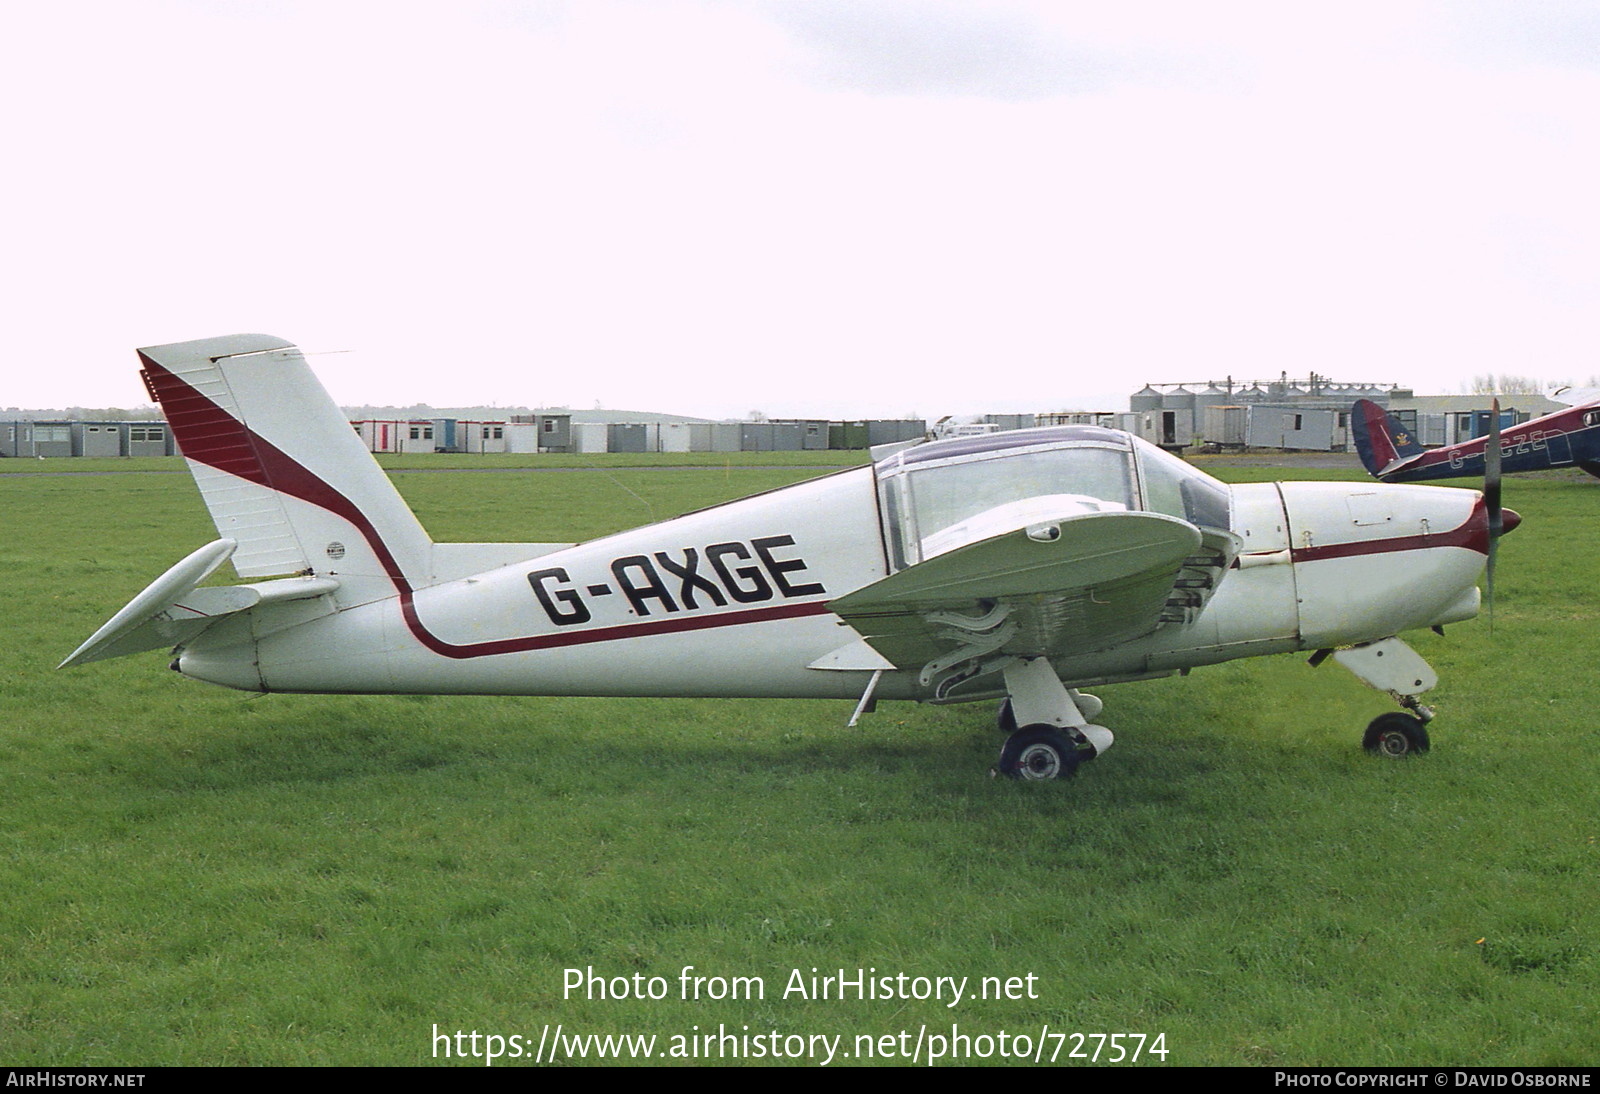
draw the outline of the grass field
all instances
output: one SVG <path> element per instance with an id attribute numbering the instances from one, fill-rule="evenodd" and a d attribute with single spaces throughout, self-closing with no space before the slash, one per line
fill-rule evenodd
<path id="1" fill-rule="evenodd" d="M 1041 1031 L 1165 1034 L 1166 1064 L 1593 1064 L 1600 1055 L 1600 748 L 1594 715 L 1600 483 L 1576 475 L 1514 478 L 1505 492 L 1526 523 L 1502 545 L 1494 635 L 1479 621 L 1409 638 L 1440 672 L 1433 752 L 1405 763 L 1370 758 L 1357 747 L 1362 726 L 1393 705 L 1330 662 L 1315 671 L 1295 656 L 1239 662 L 1167 680 L 1100 689 L 1119 745 L 1066 784 L 1020 785 L 985 777 L 999 742 L 991 708 L 888 705 L 847 730 L 848 702 L 244 696 L 179 678 L 157 653 L 57 673 L 53 666 L 149 579 L 215 534 L 187 475 L 113 474 L 0 477 L 7 637 L 0 661 L 0 1065 L 417 1064 L 435 1061 L 434 1029 L 539 1039 L 546 1025 L 574 1034 L 690 1035 L 718 1031 L 837 1036 L 936 1033 L 1040 1038 Z M 398 475 L 395 481 L 439 540 L 580 539 L 803 478 L 816 468 L 755 468 L 728 461 L 711 469 L 606 467 L 563 474 Z M 906 1001 L 783 998 L 792 970 L 942 977 L 1032 978 L 1034 998 Z M 661 977 L 663 1001 L 564 998 L 564 970 L 591 968 L 605 977 Z M 681 1000 L 680 969 L 762 980 L 761 1000 Z M 1279 478 L 1269 467 L 1223 468 L 1223 478 Z"/>

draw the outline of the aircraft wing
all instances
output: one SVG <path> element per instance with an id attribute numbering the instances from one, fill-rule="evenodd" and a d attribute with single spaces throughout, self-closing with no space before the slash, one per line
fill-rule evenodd
<path id="1" fill-rule="evenodd" d="M 1577 406 L 1600 402 L 1600 388 L 1592 387 L 1575 387 L 1569 386 L 1555 389 L 1548 395 L 1552 400 L 1573 406 Z"/>
<path id="2" fill-rule="evenodd" d="M 1163 625 L 1192 622 L 1237 555 L 1240 541 L 1230 533 L 1206 531 L 1178 518 L 1147 512 L 1101 512 L 1074 516 L 1001 533 L 920 562 L 830 603 L 829 609 L 852 625 L 872 649 L 900 669 L 921 668 L 924 684 L 960 662 L 989 655 L 1034 656 L 1091 652 L 1136 639 Z"/>

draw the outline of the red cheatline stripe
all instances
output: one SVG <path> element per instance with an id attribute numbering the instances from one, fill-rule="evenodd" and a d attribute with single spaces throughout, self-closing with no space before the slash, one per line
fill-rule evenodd
<path id="1" fill-rule="evenodd" d="M 1466 548 L 1487 555 L 1489 539 L 1485 503 L 1480 497 L 1466 522 L 1444 533 L 1353 542 L 1291 549 L 1291 561 L 1297 563 L 1378 554 L 1448 547 Z M 1281 549 L 1250 553 L 1254 555 L 1272 555 L 1280 553 Z M 1240 562 L 1236 559 L 1232 568 L 1238 568 Z"/>
<path id="2" fill-rule="evenodd" d="M 826 603 L 817 601 L 657 620 L 469 644 L 452 644 L 433 634 L 421 620 L 414 603 L 414 591 L 371 521 L 344 495 L 178 377 L 141 353 L 150 385 L 156 393 L 185 457 L 323 508 L 351 523 L 371 547 L 397 591 L 405 624 L 419 643 L 438 655 L 462 659 L 826 614 Z"/>
<path id="3" fill-rule="evenodd" d="M 455 645 L 443 642 L 424 629 L 409 595 L 402 595 L 402 610 L 413 633 L 430 650 L 441 655 L 459 659 L 553 648 L 801 617 L 828 614 L 827 604 L 823 602 L 798 603 L 704 615 L 667 617 L 657 620 L 464 645 Z"/>
<path id="4" fill-rule="evenodd" d="M 1292 560 L 1297 563 L 1358 556 L 1448 547 L 1464 548 L 1488 555 L 1489 535 L 1485 502 L 1480 495 L 1468 517 L 1460 526 L 1443 533 L 1372 540 L 1291 549 Z"/>

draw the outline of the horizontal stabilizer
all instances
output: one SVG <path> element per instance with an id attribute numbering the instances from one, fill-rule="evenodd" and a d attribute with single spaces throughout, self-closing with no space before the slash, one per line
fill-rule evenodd
<path id="1" fill-rule="evenodd" d="M 133 635 L 156 616 L 164 613 L 180 598 L 193 591 L 200 582 L 231 557 L 237 546 L 235 540 L 223 538 L 215 541 L 193 552 L 160 576 L 101 627 L 58 667 L 63 668 L 158 647 L 163 642 L 153 641 L 140 645 L 133 640 Z"/>
<path id="2" fill-rule="evenodd" d="M 188 555 L 139 594 L 57 667 L 63 668 L 187 643 L 224 617 L 267 603 L 325 595 L 338 590 L 339 581 L 329 578 L 292 578 L 246 586 L 197 588 L 198 584 L 229 559 L 237 545 L 230 539 L 220 539 Z"/>

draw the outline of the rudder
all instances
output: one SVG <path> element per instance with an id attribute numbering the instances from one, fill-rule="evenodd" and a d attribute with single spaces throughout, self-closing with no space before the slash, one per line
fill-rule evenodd
<path id="1" fill-rule="evenodd" d="M 1380 478 L 1396 463 L 1422 453 L 1423 447 L 1398 419 L 1370 400 L 1360 399 L 1354 405 L 1351 418 L 1352 431 L 1357 450 L 1363 464 L 1370 474 Z"/>
<path id="2" fill-rule="evenodd" d="M 311 573 L 338 578 L 337 602 L 347 607 L 429 583 L 432 545 L 429 537 L 293 344 L 268 335 L 243 334 L 139 349 L 143 377 L 153 398 L 160 404 L 221 536 L 238 541 L 233 563 L 242 578 Z"/>

